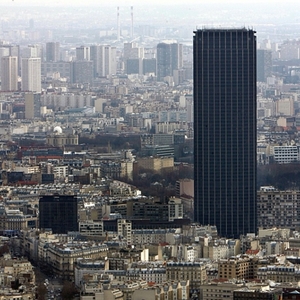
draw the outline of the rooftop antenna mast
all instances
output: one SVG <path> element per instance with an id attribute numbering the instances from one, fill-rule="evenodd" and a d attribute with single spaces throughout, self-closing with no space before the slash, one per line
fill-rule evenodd
<path id="1" fill-rule="evenodd" d="M 120 38 L 120 20 L 119 7 L 117 7 L 117 39 L 119 42 Z"/>
<path id="2" fill-rule="evenodd" d="M 133 28 L 133 6 L 131 6 L 131 37 L 133 38 L 134 31 Z"/>

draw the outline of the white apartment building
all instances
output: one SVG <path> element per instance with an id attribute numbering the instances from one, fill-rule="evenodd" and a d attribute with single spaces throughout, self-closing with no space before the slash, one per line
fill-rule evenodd
<path id="1" fill-rule="evenodd" d="M 160 284 L 166 281 L 167 280 L 166 269 L 163 267 L 153 267 L 149 268 L 129 268 L 127 271 L 127 276 L 130 278 L 138 278 L 147 282 L 154 282 L 158 284 Z"/>
<path id="2" fill-rule="evenodd" d="M 118 235 L 126 241 L 127 245 L 131 245 L 132 243 L 132 224 L 130 221 L 123 219 L 118 219 Z"/>
<path id="3" fill-rule="evenodd" d="M 54 166 L 53 168 L 53 172 L 56 178 L 66 178 L 68 175 L 68 166 Z"/>
<path id="4" fill-rule="evenodd" d="M 286 249 L 289 248 L 289 242 L 271 241 L 267 241 L 265 244 L 266 255 L 274 255 L 283 254 Z"/>
<path id="5" fill-rule="evenodd" d="M 34 57 L 31 58 L 22 58 L 21 74 L 22 78 L 22 90 L 25 91 L 30 91 L 38 93 L 42 92 L 41 91 L 41 58 Z"/>
<path id="6" fill-rule="evenodd" d="M 275 227 L 284 228 L 295 228 L 299 227 L 300 223 L 298 215 L 298 211 L 300 210 L 300 191 L 291 190 L 289 191 L 281 191 L 273 189 L 269 186 L 266 190 L 264 186 L 260 191 L 257 192 L 257 205 L 258 227 L 265 228 L 271 228 Z"/>
<path id="7" fill-rule="evenodd" d="M 275 146 L 273 147 L 274 155 L 274 159 L 277 163 L 284 164 L 293 162 L 299 160 L 299 147 L 295 145 L 289 145 L 287 146 Z"/>
<path id="8" fill-rule="evenodd" d="M 173 197 L 169 199 L 168 204 L 168 215 L 169 221 L 173 221 L 176 219 L 182 219 L 183 217 L 183 208 L 182 199 Z"/>
<path id="9" fill-rule="evenodd" d="M 17 91 L 18 89 L 18 58 L 15 56 L 8 56 L 6 57 L 2 57 L 1 60 L 1 90 L 4 91 Z"/>
<path id="10" fill-rule="evenodd" d="M 92 106 L 92 99 L 91 95 L 87 94 L 74 94 L 68 93 L 60 94 L 50 93 L 46 93 L 42 95 L 41 96 L 41 102 L 42 106 L 44 106 L 52 108 L 56 110 L 60 108 L 80 108 Z"/>

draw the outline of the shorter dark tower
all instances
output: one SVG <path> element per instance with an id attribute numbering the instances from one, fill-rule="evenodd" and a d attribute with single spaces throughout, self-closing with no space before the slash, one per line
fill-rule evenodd
<path id="1" fill-rule="evenodd" d="M 64 234 L 70 231 L 78 231 L 78 212 L 77 197 L 74 195 L 61 195 L 56 194 L 52 195 L 45 195 L 40 198 L 39 203 L 39 229 L 52 229 L 53 234 Z"/>

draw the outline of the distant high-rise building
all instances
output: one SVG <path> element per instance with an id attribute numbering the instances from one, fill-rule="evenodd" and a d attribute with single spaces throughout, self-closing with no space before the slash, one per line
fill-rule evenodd
<path id="1" fill-rule="evenodd" d="M 46 62 L 56 62 L 60 60 L 60 43 L 58 42 L 49 42 L 47 43 L 46 44 Z"/>
<path id="2" fill-rule="evenodd" d="M 91 49 L 91 61 L 93 61 L 94 69 L 94 76 L 104 77 L 116 74 L 117 67 L 116 62 L 116 48 L 108 45 L 95 45 L 90 47 Z"/>
<path id="3" fill-rule="evenodd" d="M 26 93 L 25 96 L 25 117 L 26 119 L 30 119 L 39 118 L 41 115 L 41 94 L 35 93 Z"/>
<path id="4" fill-rule="evenodd" d="M 45 195 L 40 198 L 39 203 L 39 228 L 44 229 L 51 228 L 54 234 L 65 234 L 71 231 L 78 231 L 78 210 L 77 197 L 73 195 Z"/>
<path id="5" fill-rule="evenodd" d="M 143 60 L 141 59 L 127 59 L 126 64 L 126 74 L 142 74 L 143 72 L 142 67 L 143 69 Z"/>
<path id="6" fill-rule="evenodd" d="M 29 22 L 29 29 L 32 30 L 34 29 L 34 19 L 30 19 Z"/>
<path id="7" fill-rule="evenodd" d="M 173 76 L 173 71 L 176 70 L 181 69 L 183 65 L 183 55 L 182 44 L 180 44 L 173 42 L 162 42 L 164 43 L 159 43 L 157 46 L 157 79 L 158 81 L 162 81 L 165 77 L 169 76 Z"/>
<path id="8" fill-rule="evenodd" d="M 76 47 L 76 60 L 78 61 L 82 61 L 84 60 L 89 61 L 90 59 L 90 47 L 82 46 L 78 47 Z"/>
<path id="9" fill-rule="evenodd" d="M 144 49 L 143 47 L 139 47 L 137 43 L 124 43 L 124 56 L 123 54 L 125 65 L 125 70 L 127 74 L 142 74 L 143 72 L 143 65 L 142 61 L 144 57 Z"/>
<path id="10" fill-rule="evenodd" d="M 42 76 L 53 76 L 54 73 L 58 72 L 60 75 L 60 77 L 66 78 L 70 81 L 72 68 L 71 67 L 73 62 L 69 62 L 61 61 L 59 62 L 43 62 L 41 65 L 41 72 Z"/>
<path id="11" fill-rule="evenodd" d="M 139 47 L 137 43 L 133 43 L 133 42 L 131 43 L 124 43 L 124 60 L 131 59 L 140 59 L 144 58 L 144 49 L 143 47 Z"/>
<path id="12" fill-rule="evenodd" d="M 100 71 L 100 65 L 101 57 L 100 52 L 101 46 L 99 45 L 93 45 L 91 46 L 90 47 L 90 60 L 93 62 L 94 78 L 98 77 L 98 75 Z"/>
<path id="13" fill-rule="evenodd" d="M 27 47 L 22 49 L 22 58 L 43 58 L 43 49 L 41 45 L 28 45 Z"/>
<path id="14" fill-rule="evenodd" d="M 91 61 L 75 61 L 71 63 L 71 83 L 89 83 L 89 84 L 93 83 L 94 75 L 93 66 L 93 62 Z"/>
<path id="15" fill-rule="evenodd" d="M 0 76 L 1 74 L 1 61 L 2 57 L 8 56 L 10 55 L 9 48 L 7 47 L 0 47 Z"/>
<path id="16" fill-rule="evenodd" d="M 41 91 L 41 58 L 22 58 L 22 66 L 21 70 L 22 84 L 22 90 L 25 91 L 30 91 L 38 93 L 42 92 Z"/>
<path id="17" fill-rule="evenodd" d="M 256 38 L 254 30 L 241 29 L 206 29 L 194 31 L 194 127 L 194 170 L 195 190 L 194 211 L 195 221 L 205 225 L 216 225 L 221 236 L 238 238 L 241 234 L 257 232 L 256 181 Z"/>
<path id="18" fill-rule="evenodd" d="M 272 51 L 270 50 L 257 49 L 257 81 L 260 82 L 267 82 L 267 78 L 271 76 L 272 72 Z"/>
<path id="19" fill-rule="evenodd" d="M 143 74 L 147 74 L 151 73 L 156 74 L 156 70 L 157 70 L 156 68 L 157 62 L 156 58 L 150 58 L 148 59 L 143 59 Z"/>
<path id="20" fill-rule="evenodd" d="M 20 55 L 20 46 L 18 45 L 13 45 L 9 44 L 7 45 L 2 45 L 0 49 L 0 60 L 1 62 L 1 57 L 6 56 L 13 56 L 17 57 L 18 63 L 18 75 L 20 75 L 21 66 Z"/>
<path id="21" fill-rule="evenodd" d="M 1 90 L 6 91 L 17 91 L 18 89 L 18 58 L 15 56 L 7 56 L 1 58 Z"/>

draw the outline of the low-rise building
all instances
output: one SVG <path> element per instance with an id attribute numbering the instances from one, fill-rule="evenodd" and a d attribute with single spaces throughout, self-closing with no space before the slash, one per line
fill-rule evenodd
<path id="1" fill-rule="evenodd" d="M 299 228 L 300 224 L 299 214 L 300 208 L 300 191 L 296 190 L 292 190 L 280 191 L 272 187 L 267 188 L 263 187 L 257 192 L 257 203 L 258 223 L 258 227 L 265 228 L 271 228 L 275 227 L 282 228 L 290 228 L 292 229 Z"/>
<path id="2" fill-rule="evenodd" d="M 52 268 L 53 272 L 64 279 L 74 279 L 74 266 L 78 259 L 99 259 L 103 258 L 107 256 L 108 248 L 106 244 L 102 244 L 93 242 L 71 242 L 73 243 L 60 244 L 56 244 L 52 243 L 48 245 L 47 254 L 47 264 Z"/>

